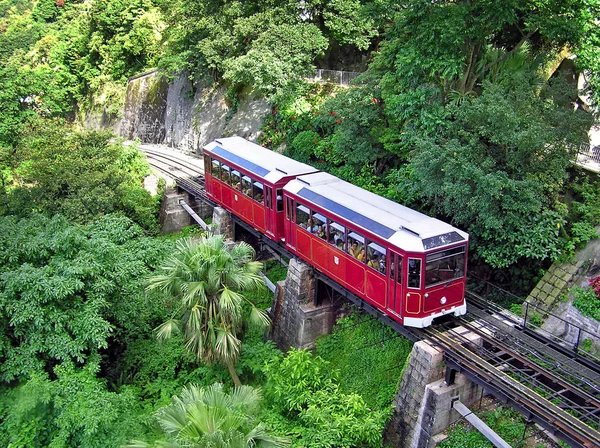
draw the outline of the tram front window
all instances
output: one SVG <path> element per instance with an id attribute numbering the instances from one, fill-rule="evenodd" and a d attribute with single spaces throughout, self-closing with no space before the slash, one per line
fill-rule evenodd
<path id="1" fill-rule="evenodd" d="M 466 255 L 465 246 L 462 246 L 429 254 L 426 257 L 425 284 L 426 287 L 460 278 L 464 276 L 465 260 Z"/>

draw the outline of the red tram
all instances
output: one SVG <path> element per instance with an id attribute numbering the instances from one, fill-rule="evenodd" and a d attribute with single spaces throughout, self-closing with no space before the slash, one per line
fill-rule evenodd
<path id="1" fill-rule="evenodd" d="M 465 293 L 468 234 L 448 224 L 398 204 L 325 173 L 237 137 L 216 140 L 204 149 L 207 194 L 215 201 L 334 280 L 404 325 L 415 327 L 429 326 L 434 318 L 447 314 L 462 315 L 466 313 Z"/>

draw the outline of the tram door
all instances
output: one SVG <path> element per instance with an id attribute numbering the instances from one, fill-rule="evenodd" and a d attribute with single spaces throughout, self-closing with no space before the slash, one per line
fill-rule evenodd
<path id="1" fill-rule="evenodd" d="M 274 209 L 273 192 L 273 188 L 265 185 L 265 194 L 266 216 L 266 232 L 271 235 L 275 237 L 276 213 Z"/>
<path id="2" fill-rule="evenodd" d="M 403 257 L 396 253 L 388 250 L 388 273 L 388 294 L 387 307 L 388 311 L 400 316 L 402 315 L 402 302 L 403 298 L 402 287 L 402 269 Z"/>

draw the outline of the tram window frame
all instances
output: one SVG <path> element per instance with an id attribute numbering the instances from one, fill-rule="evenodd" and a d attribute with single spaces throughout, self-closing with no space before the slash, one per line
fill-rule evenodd
<path id="1" fill-rule="evenodd" d="M 347 232 L 347 248 L 346 252 L 355 259 L 362 262 L 359 257 L 362 253 L 362 252 L 365 247 L 365 237 L 358 232 L 348 227 Z M 356 251 L 352 251 L 352 246 L 353 242 L 350 240 L 354 240 L 358 246 Z"/>
<path id="2" fill-rule="evenodd" d="M 344 252 L 346 251 L 346 239 L 347 241 L 346 232 L 346 227 L 335 221 L 329 218 L 327 220 L 327 230 L 328 228 L 327 237 L 327 242 L 331 245 Z M 340 248 L 337 241 L 341 242 L 342 247 Z M 338 232 L 333 233 L 332 228 Z M 334 237 L 339 236 L 339 240 Z"/>
<path id="3" fill-rule="evenodd" d="M 239 171 L 234 169 L 235 170 L 231 170 L 231 184 L 232 188 L 238 191 L 241 191 L 241 179 L 242 175 Z M 237 177 L 236 181 L 233 177 Z"/>
<path id="4" fill-rule="evenodd" d="M 210 173 L 212 176 L 211 165 L 211 157 L 210 157 L 207 155 L 205 155 L 203 159 L 204 159 L 204 172 L 206 173 Z"/>
<path id="5" fill-rule="evenodd" d="M 310 230 L 312 234 L 325 241 L 327 240 L 327 218 L 323 215 L 319 213 L 312 210 L 311 221 L 311 228 Z"/>
<path id="6" fill-rule="evenodd" d="M 464 277 L 466 261 L 466 246 L 462 245 L 453 248 L 437 251 L 426 255 L 425 266 L 425 288 L 444 283 L 450 282 Z M 447 278 L 442 278 L 441 271 L 445 276 L 451 273 Z M 443 262 L 447 267 L 440 267 Z M 435 270 L 436 274 L 433 273 Z"/>
<path id="7" fill-rule="evenodd" d="M 276 211 L 278 212 L 282 212 L 284 211 L 283 200 L 283 190 L 284 189 L 280 188 L 276 190 L 276 207 L 277 207 Z"/>
<path id="8" fill-rule="evenodd" d="M 264 184 L 263 184 L 257 180 L 253 179 L 252 188 L 252 196 L 255 201 L 262 204 L 264 203 Z"/>
<path id="9" fill-rule="evenodd" d="M 221 165 L 221 171 L 219 179 L 228 185 L 231 185 L 231 179 L 230 181 L 231 172 L 231 168 L 227 165 L 223 163 Z"/>
<path id="10" fill-rule="evenodd" d="M 386 249 L 371 239 L 367 238 L 365 246 L 367 259 L 365 262 L 368 267 L 381 274 L 386 276 Z M 375 260 L 375 266 L 371 265 L 370 262 L 371 260 Z M 381 264 L 382 258 L 383 260 L 383 264 Z M 375 253 L 379 254 L 376 257 Z"/>
<path id="11" fill-rule="evenodd" d="M 241 192 L 246 196 L 250 198 L 252 198 L 252 185 L 253 179 L 250 177 L 246 175 L 242 175 L 241 180 Z"/>
<path id="12" fill-rule="evenodd" d="M 291 198 L 287 197 L 286 200 L 286 219 L 290 221 L 294 220 L 293 219 L 292 211 L 293 211 L 294 204 L 294 200 Z"/>
<path id="13" fill-rule="evenodd" d="M 303 228 L 304 230 L 309 231 L 309 227 L 311 224 L 311 212 L 310 208 L 299 202 L 296 202 L 296 220 L 295 224 L 299 227 Z M 306 222 L 300 222 L 302 215 L 306 215 Z"/>
<path id="14" fill-rule="evenodd" d="M 407 287 L 411 289 L 421 289 L 422 281 L 422 261 L 420 258 L 410 257 L 408 258 Z M 415 268 L 411 268 L 416 271 L 411 273 L 411 269 L 410 265 L 411 261 L 415 261 Z M 418 279 L 417 286 L 412 285 L 411 283 L 413 279 Z"/>
<path id="15" fill-rule="evenodd" d="M 212 158 L 211 159 L 211 176 L 212 174 L 213 178 L 220 179 L 220 167 L 221 163 L 219 160 Z M 216 168 L 216 175 L 215 172 L 215 166 Z"/>

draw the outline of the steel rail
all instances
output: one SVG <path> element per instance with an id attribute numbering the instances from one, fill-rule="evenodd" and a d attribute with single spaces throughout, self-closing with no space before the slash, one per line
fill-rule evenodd
<path id="1" fill-rule="evenodd" d="M 474 381 L 490 393 L 503 401 L 507 402 L 529 418 L 572 445 L 577 447 L 588 448 L 600 446 L 600 433 L 518 381 L 492 364 L 472 350 L 465 346 L 465 340 L 453 330 L 442 332 L 443 329 L 429 327 L 422 330 L 432 344 L 445 352 L 445 360 L 454 370 L 465 373 Z"/>
<path id="2" fill-rule="evenodd" d="M 184 158 L 180 157 L 175 153 L 171 154 L 164 151 L 157 150 L 148 148 L 140 148 L 146 155 L 150 154 L 156 158 L 160 158 L 172 162 L 176 163 L 178 165 L 182 166 L 192 172 L 194 176 L 203 176 L 204 172 L 203 159 L 198 158 L 198 165 L 196 165 Z M 190 155 L 185 157 L 191 157 Z"/>

